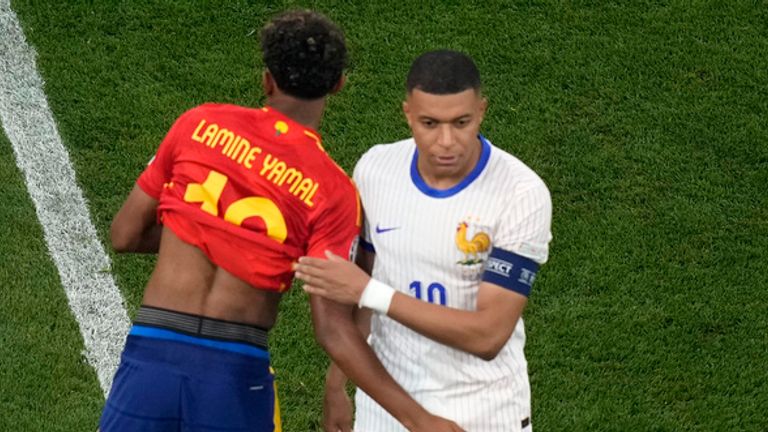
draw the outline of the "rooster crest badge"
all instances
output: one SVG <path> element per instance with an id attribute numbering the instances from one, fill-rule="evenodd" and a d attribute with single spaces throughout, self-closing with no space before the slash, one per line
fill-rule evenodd
<path id="1" fill-rule="evenodd" d="M 488 251 L 491 245 L 491 241 L 489 236 L 486 232 L 479 231 L 474 234 L 471 239 L 467 239 L 467 231 L 469 226 L 467 222 L 462 221 L 459 224 L 456 231 L 455 241 L 458 248 L 465 256 L 464 260 L 457 261 L 457 264 L 468 266 L 481 263 L 484 261 L 480 254 Z"/>

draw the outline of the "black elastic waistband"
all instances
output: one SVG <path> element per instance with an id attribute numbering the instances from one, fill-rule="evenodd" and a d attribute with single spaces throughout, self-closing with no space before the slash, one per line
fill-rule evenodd
<path id="1" fill-rule="evenodd" d="M 268 331 L 262 328 L 251 325 L 220 320 L 147 306 L 141 306 L 134 321 L 138 325 L 162 328 L 176 331 L 195 336 L 202 336 L 227 341 L 247 343 L 266 350 L 268 346 Z"/>

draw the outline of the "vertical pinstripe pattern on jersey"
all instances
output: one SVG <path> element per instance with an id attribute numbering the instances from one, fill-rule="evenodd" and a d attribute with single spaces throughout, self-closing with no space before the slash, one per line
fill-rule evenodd
<path id="1" fill-rule="evenodd" d="M 381 204 L 398 203 L 398 191 L 394 185 L 390 185 L 390 179 L 405 176 L 408 172 L 400 172 L 382 173 L 366 170 L 365 164 L 359 163 L 355 173 L 356 179 L 360 169 L 365 171 L 366 181 L 362 184 L 358 184 L 363 201 L 370 240 L 377 250 L 382 247 L 380 241 L 381 234 L 377 234 L 377 228 L 393 228 L 395 221 L 385 218 L 370 218 L 368 212 L 378 208 Z M 406 431 L 398 422 L 362 391 L 358 390 L 356 397 L 356 406 L 357 410 L 355 430 L 364 431 Z M 398 155 L 391 153 L 377 154 L 374 161 L 369 158 L 369 162 L 377 165 L 390 167 L 395 166 L 401 166 Z M 397 279 L 401 277 L 396 271 L 389 270 L 403 268 L 403 263 L 398 260 L 385 263 L 377 259 L 374 269 L 374 276 L 381 278 L 381 265 L 386 263 L 387 271 L 393 273 L 393 278 Z M 372 320 L 372 333 L 377 336 L 381 330 L 381 317 L 375 315 Z M 384 365 L 392 372 L 391 365 L 398 361 L 397 357 L 383 357 L 381 352 L 377 352 Z M 410 378 L 394 374 L 395 379 L 406 388 Z M 376 189 L 375 193 L 371 191 L 371 185 L 380 184 L 385 186 Z M 374 349 L 380 338 L 372 341 Z M 393 231 L 386 234 L 395 234 Z M 402 288 L 395 285 L 396 289 Z M 410 347 L 405 349 L 410 352 Z"/>
<path id="2" fill-rule="evenodd" d="M 479 226 L 487 233 L 495 246 L 520 253 L 541 263 L 546 260 L 551 208 L 547 188 L 534 173 L 516 158 L 494 147 L 488 165 L 479 177 L 458 194 L 444 198 L 425 196 L 411 181 L 409 171 L 414 145 L 411 139 L 393 144 L 373 147 L 358 163 L 355 174 L 369 226 L 370 238 L 377 252 L 373 276 L 409 295 L 409 285 L 414 281 L 420 281 L 425 301 L 428 284 L 437 282 L 444 286 L 447 294 L 447 306 L 475 310 L 481 265 L 465 266 L 458 263 L 466 259 L 455 243 L 456 229 L 461 221 L 472 222 L 465 239 L 470 240 Z M 514 431 L 520 429 L 520 421 L 530 415 L 530 393 L 526 362 L 523 352 L 525 337 L 523 321 L 519 321 L 511 338 L 494 360 L 486 362 L 474 356 L 432 341 L 386 317 L 375 316 L 372 323 L 372 346 L 384 365 L 398 382 L 431 412 L 453 419 L 470 431 Z M 361 391 L 357 394 L 356 431 L 401 431 L 406 430 Z M 376 227 L 398 229 L 378 233 Z"/>

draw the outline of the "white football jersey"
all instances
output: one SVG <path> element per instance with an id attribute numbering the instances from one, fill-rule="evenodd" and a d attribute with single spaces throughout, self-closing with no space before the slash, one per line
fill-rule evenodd
<path id="1" fill-rule="evenodd" d="M 542 264 L 547 260 L 551 218 L 551 199 L 546 185 L 533 171 L 516 158 L 481 138 L 482 152 L 477 166 L 461 183 L 448 190 L 431 189 L 421 178 L 416 167 L 417 152 L 414 140 L 408 139 L 392 144 L 375 146 L 365 153 L 355 168 L 354 179 L 358 187 L 365 214 L 363 238 L 376 253 L 373 277 L 405 293 L 429 302 L 466 310 L 475 310 L 478 288 L 488 255 L 493 247 L 504 249 Z M 397 382 L 430 412 L 453 420 L 469 431 L 521 431 L 521 422 L 530 417 L 530 390 L 524 353 L 525 333 L 521 318 L 510 339 L 495 359 L 487 361 L 429 339 L 383 315 L 375 314 L 372 318 L 370 344 L 383 364 Z M 358 389 L 355 432 L 406 431 L 403 427 L 364 393 Z"/>

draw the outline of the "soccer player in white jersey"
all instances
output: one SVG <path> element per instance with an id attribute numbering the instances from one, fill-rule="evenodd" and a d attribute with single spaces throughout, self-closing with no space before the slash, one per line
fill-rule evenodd
<path id="1" fill-rule="evenodd" d="M 392 376 L 426 409 L 452 420 L 469 432 L 531 431 L 530 389 L 524 352 L 525 334 L 521 315 L 539 267 L 547 260 L 551 218 L 551 199 L 545 183 L 521 161 L 493 144 L 479 133 L 487 103 L 480 91 L 480 75 L 473 61 L 461 52 L 442 50 L 425 53 L 414 61 L 407 79 L 407 95 L 402 107 L 414 138 L 371 148 L 359 161 L 353 173 L 366 214 L 357 261 L 372 277 L 353 264 L 327 252 L 328 259 L 302 257 L 295 268 L 307 291 L 341 302 L 361 305 L 360 311 L 372 310 L 369 343 Z M 351 431 L 351 406 L 344 392 L 345 376 L 332 364 L 326 379 L 324 426 L 329 431 Z M 357 390 L 355 432 L 405 431 L 404 427 L 363 392 Z"/>

